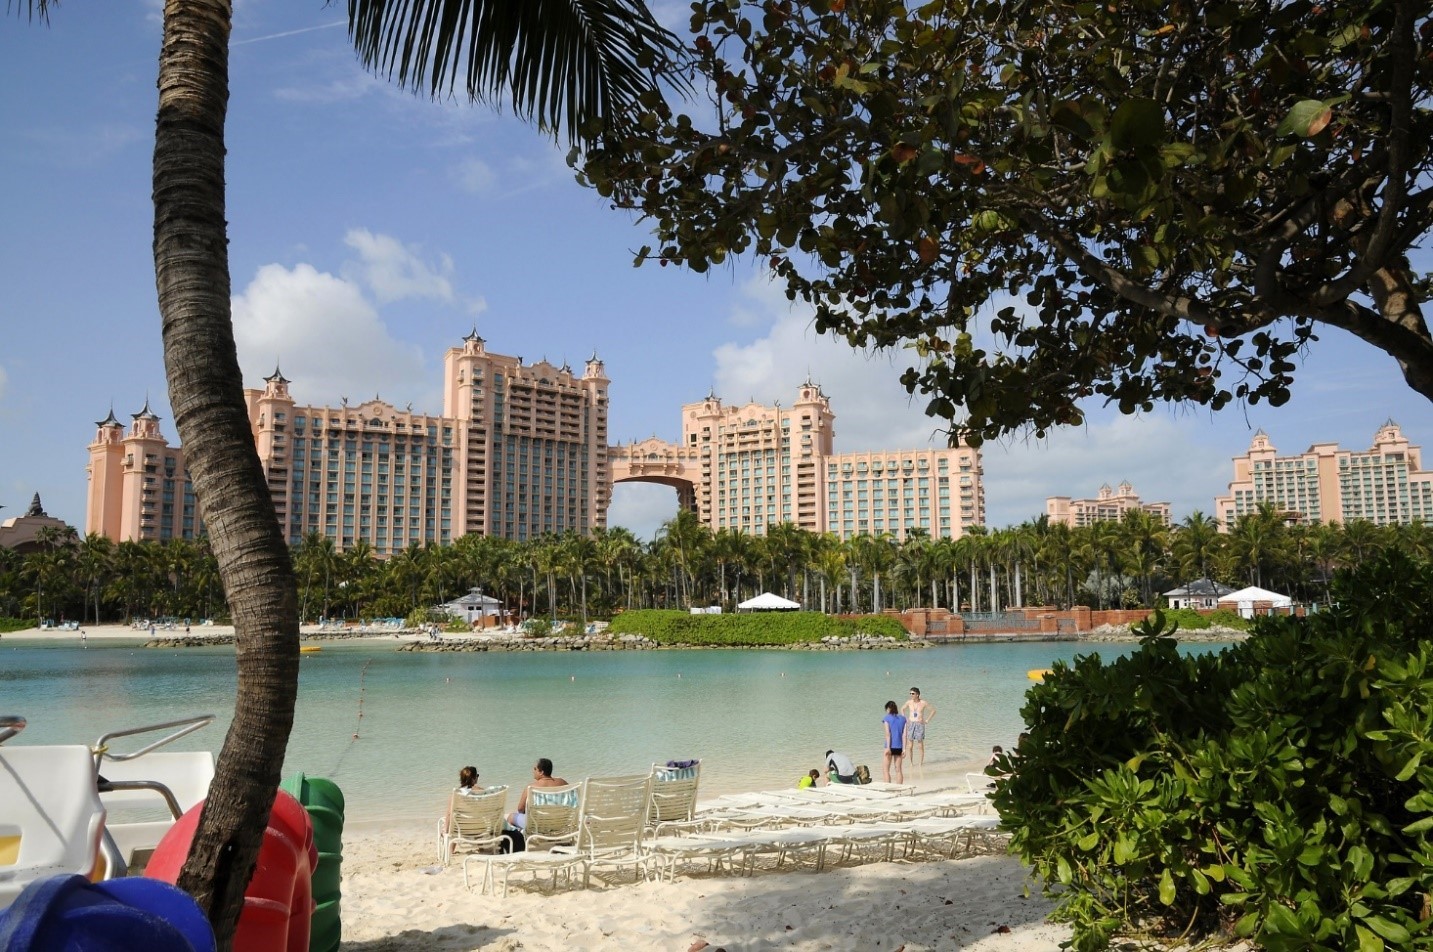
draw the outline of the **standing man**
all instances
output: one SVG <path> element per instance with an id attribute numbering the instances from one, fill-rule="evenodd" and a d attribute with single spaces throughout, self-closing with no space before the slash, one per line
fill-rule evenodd
<path id="1" fill-rule="evenodd" d="M 915 758 L 917 744 L 920 752 L 920 766 L 924 765 L 924 742 L 927 726 L 935 717 L 936 707 L 923 699 L 919 688 L 911 687 L 909 694 L 909 699 L 901 710 L 906 714 L 908 722 L 908 740 L 906 752 L 912 762 L 912 766 L 916 765 Z"/>

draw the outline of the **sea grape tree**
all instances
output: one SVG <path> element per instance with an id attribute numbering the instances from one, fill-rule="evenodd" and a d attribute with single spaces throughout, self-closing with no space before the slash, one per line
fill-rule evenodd
<path id="1" fill-rule="evenodd" d="M 578 157 L 580 177 L 617 205 L 652 221 L 657 240 L 637 257 L 704 270 L 742 252 L 764 260 L 792 298 L 812 305 L 817 328 L 863 346 L 910 348 L 903 384 L 974 443 L 1031 424 L 1036 432 L 1082 421 L 1081 400 L 1101 397 L 1128 413 L 1176 400 L 1211 406 L 1287 400 L 1299 353 L 1327 325 L 1342 328 L 1393 357 L 1410 387 L 1433 399 L 1433 341 L 1421 310 L 1429 282 L 1409 259 L 1433 220 L 1430 20 L 1428 5 L 1401 0 L 1002 2 L 990 0 L 700 0 L 691 6 L 692 49 L 711 106 L 676 114 L 650 94 L 631 134 Z"/>

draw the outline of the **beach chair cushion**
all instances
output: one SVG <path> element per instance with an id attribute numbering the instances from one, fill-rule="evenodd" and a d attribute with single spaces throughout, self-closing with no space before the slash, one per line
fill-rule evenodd
<path id="1" fill-rule="evenodd" d="M 555 793 L 546 793 L 539 790 L 531 790 L 528 800 L 529 805 L 544 806 L 554 806 L 577 807 L 579 803 L 579 790 L 575 788 Z"/>

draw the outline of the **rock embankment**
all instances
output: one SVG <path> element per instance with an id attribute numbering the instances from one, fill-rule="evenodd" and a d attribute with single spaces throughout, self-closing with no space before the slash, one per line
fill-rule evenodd
<path id="1" fill-rule="evenodd" d="M 770 648 L 788 650 L 877 650 L 922 647 L 927 645 L 880 636 L 860 635 L 849 637 L 828 636 L 820 641 L 782 645 L 750 646 L 662 645 L 644 636 L 636 634 L 611 635 L 601 634 L 562 636 L 561 635 L 536 638 L 441 638 L 408 642 L 399 647 L 400 651 L 476 652 L 533 651 L 593 651 L 683 649 L 726 647 Z"/>
<path id="2" fill-rule="evenodd" d="M 1221 643 L 1242 641 L 1248 637 L 1248 632 L 1220 626 L 1212 626 L 1206 629 L 1179 629 L 1174 636 L 1177 641 L 1185 643 Z M 1132 632 L 1128 626 L 1104 625 L 1078 635 L 1080 641 L 1119 643 L 1139 642 L 1139 637 Z"/>

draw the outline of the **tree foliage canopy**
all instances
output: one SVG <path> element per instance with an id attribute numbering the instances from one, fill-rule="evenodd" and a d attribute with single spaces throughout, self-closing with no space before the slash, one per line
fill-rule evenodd
<path id="1" fill-rule="evenodd" d="M 1433 399 L 1433 342 L 1420 310 L 1428 286 L 1406 257 L 1433 221 L 1430 25 L 1427 5 L 1401 0 L 1259 2 L 995 2 L 991 0 L 698 0 L 691 18 L 697 67 L 715 108 L 707 115 L 674 114 L 651 96 L 633 135 L 583 157 L 580 176 L 603 195 L 653 221 L 658 241 L 638 255 L 704 270 L 736 253 L 764 257 L 791 297 L 813 305 L 816 327 L 860 346 L 909 347 L 914 355 L 902 382 L 974 443 L 1032 423 L 1036 431 L 1082 421 L 1081 399 L 1100 396 L 1126 412 L 1152 409 L 1158 401 L 1190 401 L 1217 409 L 1235 401 L 1287 401 L 1298 355 L 1323 324 L 1340 327 L 1396 358 L 1410 387 Z"/>

